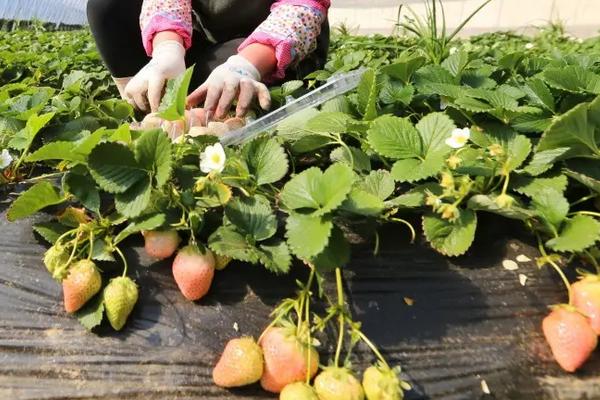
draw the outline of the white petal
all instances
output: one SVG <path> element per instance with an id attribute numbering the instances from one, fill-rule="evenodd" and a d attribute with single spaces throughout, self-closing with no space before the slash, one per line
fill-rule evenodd
<path id="1" fill-rule="evenodd" d="M 0 169 L 4 169 L 10 165 L 12 163 L 13 159 L 11 155 L 9 153 L 7 149 L 3 149 L 1 153 L 0 154 Z"/>
<path id="2" fill-rule="evenodd" d="M 465 143 L 460 142 L 454 137 L 449 137 L 451 138 L 446 139 L 445 143 L 450 147 L 456 149 L 462 148 L 465 144 Z"/>

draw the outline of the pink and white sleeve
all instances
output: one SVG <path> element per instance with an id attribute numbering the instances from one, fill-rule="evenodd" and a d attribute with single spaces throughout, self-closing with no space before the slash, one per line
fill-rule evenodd
<path id="1" fill-rule="evenodd" d="M 296 64 L 316 49 L 317 39 L 321 31 L 321 27 L 327 16 L 327 12 L 330 6 L 330 0 L 279 0 L 272 5 L 270 15 L 239 47 L 238 52 L 252 43 L 259 43 L 275 47 L 277 62 L 277 68 L 273 75 L 265 78 L 267 82 L 284 78 L 286 69 L 291 65 Z"/>
<path id="2" fill-rule="evenodd" d="M 148 56 L 152 55 L 153 49 L 152 45 L 154 37 L 157 33 L 165 31 L 173 31 L 180 35 L 184 42 L 184 46 L 187 50 L 191 45 L 192 31 L 192 9 L 191 0 L 144 0 L 140 17 L 140 25 L 142 33 L 143 44 Z"/>

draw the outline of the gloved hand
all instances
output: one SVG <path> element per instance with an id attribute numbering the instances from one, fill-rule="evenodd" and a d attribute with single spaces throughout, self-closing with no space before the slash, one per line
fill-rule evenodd
<path id="1" fill-rule="evenodd" d="M 185 60 L 185 49 L 182 44 L 174 40 L 166 40 L 158 43 L 154 48 L 151 61 L 138 72 L 125 88 L 125 96 L 131 105 L 142 111 L 149 111 L 156 112 L 159 107 L 164 87 L 167 80 L 174 78 L 184 73 L 186 69 Z"/>
<path id="2" fill-rule="evenodd" d="M 237 98 L 236 116 L 241 117 L 245 115 L 254 97 L 258 97 L 259 104 L 263 109 L 268 110 L 272 101 L 268 88 L 262 83 L 260 74 L 256 67 L 245 58 L 239 55 L 233 55 L 223 64 L 214 69 L 205 82 L 188 97 L 188 105 L 194 107 L 204 101 L 204 108 L 208 115 L 212 114 L 219 119 L 225 117 L 229 110 L 233 101 Z"/>

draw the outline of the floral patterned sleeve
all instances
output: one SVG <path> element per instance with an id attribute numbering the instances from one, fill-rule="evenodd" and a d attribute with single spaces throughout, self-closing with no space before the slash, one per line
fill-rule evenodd
<path id="1" fill-rule="evenodd" d="M 151 56 L 153 51 L 152 44 L 155 35 L 160 32 L 165 31 L 173 31 L 179 34 L 183 38 L 185 49 L 191 47 L 192 29 L 192 9 L 191 0 L 144 0 L 140 17 L 140 22 L 143 44 L 148 56 Z"/>
<path id="2" fill-rule="evenodd" d="M 317 39 L 321 31 L 321 27 L 326 18 L 328 9 L 330 5 L 330 0 L 278 0 L 271 6 L 271 15 L 240 45 L 238 52 L 252 43 L 261 43 L 275 47 L 278 65 L 273 75 L 264 79 L 268 82 L 284 78 L 286 69 L 291 65 L 296 64 L 316 49 Z"/>

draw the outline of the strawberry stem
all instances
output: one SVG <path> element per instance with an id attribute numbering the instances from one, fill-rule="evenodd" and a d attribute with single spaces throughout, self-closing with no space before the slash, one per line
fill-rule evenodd
<path id="1" fill-rule="evenodd" d="M 566 276 L 562 270 L 548 255 L 544 247 L 541 239 L 538 233 L 536 235 L 538 243 L 538 247 L 540 252 L 545 259 L 554 269 L 559 275 L 563 281 L 567 290 L 568 294 L 568 304 L 572 306 L 572 292 L 570 283 Z"/>
<path id="2" fill-rule="evenodd" d="M 593 265 L 595 267 L 596 271 L 597 274 L 600 275 L 600 265 L 594 256 L 587 250 L 583 250 L 584 253 Z"/>
<path id="3" fill-rule="evenodd" d="M 114 248 L 115 250 L 122 260 L 124 265 L 124 269 L 123 272 L 122 277 L 126 277 L 127 275 L 128 265 L 127 261 L 119 247 L 115 246 Z"/>
<path id="4" fill-rule="evenodd" d="M 312 352 L 311 351 L 312 341 L 310 325 L 310 288 L 312 285 L 312 281 L 314 277 L 315 271 L 314 267 L 310 265 L 311 272 L 306 288 L 308 296 L 308 301 L 305 302 L 305 321 L 307 321 L 309 325 L 307 331 L 307 338 L 308 342 L 307 353 L 307 359 L 306 378 L 305 383 L 309 384 L 311 377 L 311 356 Z"/>
<path id="5" fill-rule="evenodd" d="M 90 230 L 89 241 L 89 250 L 87 259 L 89 260 L 93 259 L 92 258 L 94 247 L 94 234 L 93 230 Z"/>
<path id="6" fill-rule="evenodd" d="M 578 211 L 570 214 L 568 215 L 585 215 L 600 218 L 600 213 L 595 212 L 591 211 Z"/>
<path id="7" fill-rule="evenodd" d="M 400 218 L 395 218 L 393 217 L 389 220 L 403 224 L 407 226 L 411 233 L 411 243 L 415 243 L 414 242 L 416 238 L 416 233 L 413 227 L 409 222 L 405 220 Z"/>
<path id="8" fill-rule="evenodd" d="M 360 338 L 373 352 L 377 357 L 386 367 L 390 368 L 387 362 L 383 356 L 377 348 L 363 332 L 359 329 L 354 329 L 354 332 L 357 333 Z"/>
<path id="9" fill-rule="evenodd" d="M 70 256 L 66 264 L 68 265 L 66 266 L 70 265 L 73 260 L 74 257 L 78 246 L 79 240 L 80 230 L 78 227 L 75 231 L 75 237 L 72 251 L 71 252 Z"/>
<path id="10" fill-rule="evenodd" d="M 339 325 L 338 340 L 335 354 L 334 363 L 336 367 L 339 367 L 339 360 L 343 343 L 344 335 L 345 314 L 343 309 L 344 307 L 344 296 L 342 284 L 342 279 L 341 270 L 338 266 L 335 271 L 336 277 L 336 283 L 338 302 L 338 319 Z"/>

